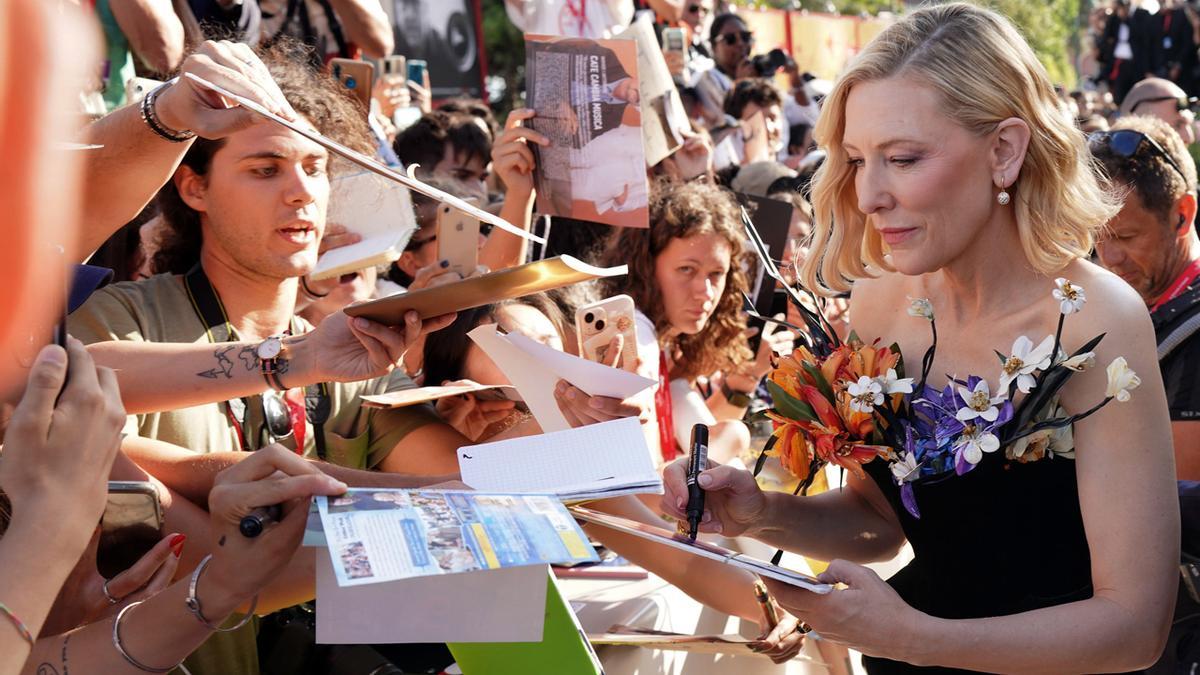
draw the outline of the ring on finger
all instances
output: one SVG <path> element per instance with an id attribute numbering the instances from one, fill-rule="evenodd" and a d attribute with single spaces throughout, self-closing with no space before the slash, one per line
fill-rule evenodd
<path id="1" fill-rule="evenodd" d="M 108 586 L 111 580 L 106 579 L 102 585 L 102 591 L 108 602 L 112 605 L 118 604 L 120 600 L 114 597 L 111 593 Z"/>

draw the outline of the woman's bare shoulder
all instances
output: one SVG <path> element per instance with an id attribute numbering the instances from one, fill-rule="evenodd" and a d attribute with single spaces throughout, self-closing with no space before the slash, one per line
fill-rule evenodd
<path id="1" fill-rule="evenodd" d="M 1064 278 L 1083 290 L 1086 300 L 1085 308 L 1068 319 L 1065 330 L 1075 333 L 1082 331 L 1093 333 L 1104 332 L 1116 335 L 1132 335 L 1146 331 L 1152 332 L 1148 308 L 1137 292 L 1118 276 L 1089 261 L 1077 260 L 1066 267 L 1060 274 L 1059 278 Z"/>

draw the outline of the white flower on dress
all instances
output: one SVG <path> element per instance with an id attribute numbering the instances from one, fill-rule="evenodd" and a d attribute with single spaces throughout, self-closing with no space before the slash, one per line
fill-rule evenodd
<path id="1" fill-rule="evenodd" d="M 1124 357 L 1116 357 L 1106 369 L 1108 381 L 1106 391 L 1106 397 L 1115 399 L 1119 402 L 1126 402 L 1131 399 L 1130 391 L 1138 387 L 1141 383 L 1140 377 L 1129 367 Z"/>
<path id="2" fill-rule="evenodd" d="M 980 426 L 968 426 L 955 442 L 954 447 L 961 452 L 964 460 L 973 465 L 981 461 L 984 453 L 990 453 L 996 451 L 1000 446 L 999 440 L 994 434 L 984 431 Z"/>
<path id="3" fill-rule="evenodd" d="M 909 297 L 910 303 L 907 312 L 910 316 L 930 320 L 934 319 L 934 312 L 932 304 L 927 298 L 913 298 Z"/>
<path id="4" fill-rule="evenodd" d="M 986 380 L 980 379 L 972 390 L 959 386 L 957 391 L 966 404 L 966 407 L 959 409 L 955 415 L 958 420 L 965 423 L 980 418 L 987 422 L 994 422 L 1000 413 L 997 404 L 1006 400 L 1003 395 L 994 397 L 990 396 L 990 389 Z"/>
<path id="5" fill-rule="evenodd" d="M 898 378 L 896 371 L 893 369 L 888 369 L 884 377 L 876 378 L 880 384 L 884 394 L 909 394 L 913 393 L 913 378 Z"/>
<path id="6" fill-rule="evenodd" d="M 865 376 L 861 376 L 858 381 L 849 384 L 847 390 L 851 397 L 850 406 L 855 412 L 866 413 L 872 413 L 875 406 L 880 405 L 884 402 L 883 389 L 879 382 L 872 378 Z"/>
<path id="7" fill-rule="evenodd" d="M 1043 370 L 1049 367 L 1054 343 L 1054 336 L 1048 336 L 1036 348 L 1027 336 L 1020 336 L 1014 342 L 1011 354 L 1005 362 L 1003 366 L 999 384 L 1001 392 L 1008 392 L 1011 381 L 1016 380 L 1019 391 L 1027 394 L 1037 385 L 1033 373 L 1038 370 Z"/>
<path id="8" fill-rule="evenodd" d="M 1080 311 L 1086 302 L 1086 298 L 1083 289 L 1064 278 L 1057 278 L 1055 281 L 1056 287 L 1052 294 L 1055 300 L 1060 301 L 1060 313 L 1067 315 Z"/>
<path id="9" fill-rule="evenodd" d="M 903 453 L 900 458 L 892 463 L 890 467 L 893 476 L 899 485 L 914 480 L 918 477 L 918 472 L 919 466 L 914 454 L 910 453 Z"/>
<path id="10" fill-rule="evenodd" d="M 1056 429 L 1042 429 L 1015 441 L 1005 454 L 1010 458 L 1021 463 L 1025 463 L 1039 460 L 1047 456 L 1057 456 L 1067 458 L 1074 458 L 1073 432 L 1070 424 Z M 1062 414 L 1061 408 L 1057 413 Z"/>
<path id="11" fill-rule="evenodd" d="M 1078 372 L 1082 372 L 1095 366 L 1096 360 L 1094 352 L 1086 352 L 1062 361 L 1061 365 L 1071 370 Z"/>

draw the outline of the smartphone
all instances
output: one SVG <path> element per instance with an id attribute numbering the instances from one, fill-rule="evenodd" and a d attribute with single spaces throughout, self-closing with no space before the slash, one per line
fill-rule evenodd
<path id="1" fill-rule="evenodd" d="M 478 265 L 478 256 L 480 232 L 480 221 L 458 210 L 444 204 L 438 206 L 437 233 L 438 258 L 449 262 L 449 268 L 458 273 L 464 278 L 474 273 Z"/>
<path id="2" fill-rule="evenodd" d="M 407 63 L 407 79 L 412 82 L 423 87 L 425 86 L 425 76 L 428 68 L 426 60 L 410 59 Z"/>
<path id="3" fill-rule="evenodd" d="M 374 77 L 374 65 L 368 62 L 354 59 L 335 58 L 330 60 L 330 69 L 334 78 L 345 87 L 350 90 L 354 97 L 362 103 L 364 115 L 369 115 Z"/>
<path id="4" fill-rule="evenodd" d="M 663 28 L 662 36 L 664 52 L 674 52 L 683 53 L 686 57 L 686 40 L 684 28 L 674 27 Z"/>
<path id="5" fill-rule="evenodd" d="M 637 371 L 637 339 L 635 323 L 635 303 L 629 295 L 617 295 L 579 308 L 576 312 L 575 319 L 580 355 L 591 361 L 606 363 L 612 363 L 612 355 L 608 353 L 612 341 L 618 334 L 623 338 L 622 350 L 615 366 L 633 373 Z"/>
<path id="6" fill-rule="evenodd" d="M 126 84 L 126 96 L 127 104 L 139 103 L 147 94 L 162 84 L 160 81 L 148 78 L 138 77 L 133 77 L 128 80 Z"/>
<path id="7" fill-rule="evenodd" d="M 402 82 L 407 79 L 407 72 L 406 57 L 399 55 L 385 57 L 382 61 L 382 65 L 383 75 L 398 79 Z"/>
<path id="8" fill-rule="evenodd" d="M 152 483 L 140 481 L 109 481 L 107 502 L 101 522 L 101 531 L 97 552 L 97 569 L 102 576 L 110 578 L 129 568 L 162 539 L 163 515 L 157 491 Z"/>

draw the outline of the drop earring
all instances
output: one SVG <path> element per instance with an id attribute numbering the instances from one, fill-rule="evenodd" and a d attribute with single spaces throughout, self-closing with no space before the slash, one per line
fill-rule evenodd
<path id="1" fill-rule="evenodd" d="M 1000 187 L 1000 192 L 997 194 L 996 198 L 999 205 L 1004 206 L 1008 205 L 1011 201 L 1011 197 L 1006 188 L 1002 177 L 996 181 L 997 187 Z"/>

